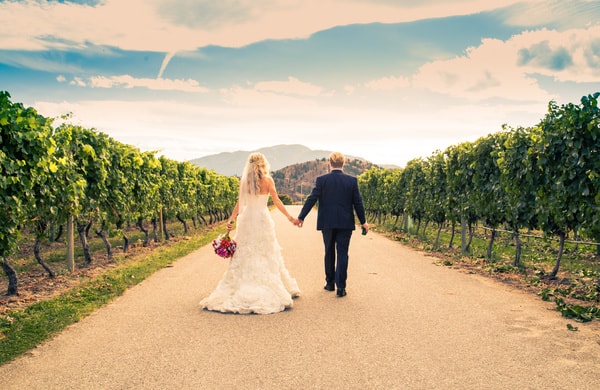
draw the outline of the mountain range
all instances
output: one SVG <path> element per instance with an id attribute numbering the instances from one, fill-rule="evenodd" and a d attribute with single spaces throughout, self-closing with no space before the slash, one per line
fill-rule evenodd
<path id="1" fill-rule="evenodd" d="M 240 151 L 215 154 L 189 161 L 198 166 L 212 170 L 219 174 L 230 176 L 240 176 L 250 153 L 259 152 L 263 153 L 269 162 L 273 178 L 279 194 L 289 196 L 293 202 L 301 202 L 310 192 L 318 176 L 329 172 L 329 165 L 328 158 L 332 151 L 314 150 L 302 145 L 296 144 L 292 145 L 279 145 L 267 147 L 252 151 Z M 358 176 L 375 165 L 362 158 L 346 155 L 346 163 L 344 167 L 344 172 L 354 176 Z M 386 168 L 398 168 L 393 165 Z"/>
<path id="2" fill-rule="evenodd" d="M 254 152 L 262 152 L 270 164 L 271 171 L 276 171 L 288 166 L 309 161 L 324 159 L 329 157 L 331 151 L 319 150 L 313 150 L 305 146 L 297 144 L 292 145 L 278 145 L 267 147 L 252 151 L 245 151 L 225 152 L 190 160 L 192 164 L 212 170 L 217 173 L 229 176 L 241 176 L 243 169 L 250 154 Z M 349 159 L 365 160 L 359 157 L 345 156 Z"/>

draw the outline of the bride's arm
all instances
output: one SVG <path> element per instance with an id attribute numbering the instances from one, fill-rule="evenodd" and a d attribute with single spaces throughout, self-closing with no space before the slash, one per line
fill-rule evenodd
<path id="1" fill-rule="evenodd" d="M 239 212 L 239 200 L 238 200 L 235 205 L 230 217 L 229 218 L 227 226 L 227 230 L 229 231 L 231 230 Z"/>
<path id="2" fill-rule="evenodd" d="M 282 214 L 285 215 L 288 220 L 296 225 L 296 219 L 291 216 L 288 212 L 283 203 L 279 198 L 277 193 L 273 179 L 270 177 L 266 177 L 268 183 L 269 193 L 275 205 Z"/>

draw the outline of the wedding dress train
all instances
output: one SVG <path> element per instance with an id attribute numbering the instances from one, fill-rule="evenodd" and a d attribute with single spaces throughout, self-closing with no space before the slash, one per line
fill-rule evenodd
<path id="1" fill-rule="evenodd" d="M 268 314 L 282 311 L 293 306 L 293 298 L 298 296 L 300 292 L 296 280 L 291 277 L 285 266 L 280 247 L 275 234 L 274 223 L 267 205 L 269 194 L 261 195 L 247 196 L 246 205 L 241 209 L 237 219 L 237 230 L 234 238 L 237 243 L 237 249 L 230 261 L 229 267 L 213 292 L 207 297 L 201 300 L 200 306 L 205 309 L 215 311 L 248 314 L 246 313 Z"/>

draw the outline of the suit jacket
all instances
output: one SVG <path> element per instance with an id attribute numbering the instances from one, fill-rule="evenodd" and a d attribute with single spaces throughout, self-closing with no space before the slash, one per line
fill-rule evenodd
<path id="1" fill-rule="evenodd" d="M 354 215 L 355 211 L 361 225 L 366 222 L 365 213 L 361 195 L 359 191 L 357 178 L 353 176 L 349 175 L 338 169 L 334 169 L 330 173 L 320 176 L 316 179 L 316 183 L 311 193 L 307 198 L 298 218 L 303 221 L 317 201 L 318 203 L 317 230 L 332 229 L 355 229 L 355 220 Z"/>

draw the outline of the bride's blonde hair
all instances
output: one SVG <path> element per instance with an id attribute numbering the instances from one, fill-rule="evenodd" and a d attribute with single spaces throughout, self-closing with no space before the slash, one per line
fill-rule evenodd
<path id="1" fill-rule="evenodd" d="M 268 162 L 263 154 L 258 152 L 256 152 L 249 155 L 240 183 L 240 200 L 242 200 L 245 195 L 255 195 L 259 193 L 261 180 L 265 177 L 269 175 L 270 167 Z"/>

